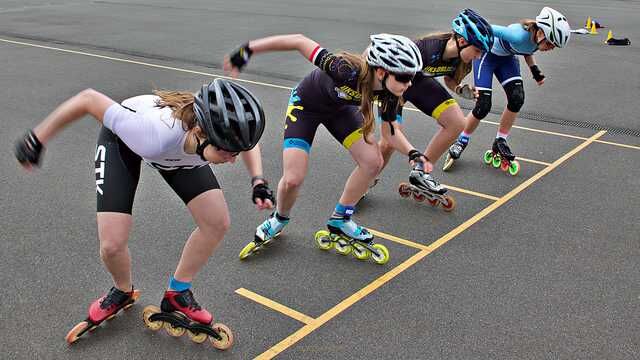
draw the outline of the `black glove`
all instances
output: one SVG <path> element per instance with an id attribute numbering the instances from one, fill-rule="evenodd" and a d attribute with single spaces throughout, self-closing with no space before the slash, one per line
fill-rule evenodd
<path id="1" fill-rule="evenodd" d="M 266 181 L 262 183 L 253 186 L 252 196 L 252 200 L 255 205 L 258 199 L 263 200 L 263 202 L 267 200 L 271 200 L 272 204 L 276 205 L 276 201 L 273 192 L 269 187 Z"/>
<path id="2" fill-rule="evenodd" d="M 14 151 L 16 157 L 18 161 L 22 164 L 29 164 L 38 166 L 40 162 L 44 147 L 31 129 L 22 138 L 16 141 Z"/>
<path id="3" fill-rule="evenodd" d="M 530 67 L 530 70 L 535 81 L 538 82 L 543 81 L 541 80 L 545 79 L 545 76 L 541 71 L 537 65 L 534 65 Z"/>
<path id="4" fill-rule="evenodd" d="M 232 65 L 240 70 L 248 63 L 251 56 L 252 56 L 253 52 L 249 47 L 249 43 L 247 42 L 237 49 L 231 53 L 229 58 Z"/>
<path id="5" fill-rule="evenodd" d="M 409 151 L 408 155 L 409 161 L 420 162 L 421 164 L 424 160 L 429 161 L 426 155 L 415 149 L 413 149 Z"/>

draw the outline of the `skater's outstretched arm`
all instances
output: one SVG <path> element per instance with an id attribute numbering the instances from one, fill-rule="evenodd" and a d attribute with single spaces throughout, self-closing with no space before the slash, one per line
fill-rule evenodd
<path id="1" fill-rule="evenodd" d="M 286 35 L 279 35 L 267 37 L 250 41 L 244 44 L 224 58 L 224 68 L 225 72 L 230 73 L 233 78 L 237 77 L 241 70 L 248 62 L 252 55 L 266 52 L 279 51 L 286 51 L 297 50 L 303 56 L 313 62 L 312 54 L 319 49 L 319 44 L 313 40 L 301 34 L 288 34 Z"/>
<path id="2" fill-rule="evenodd" d="M 92 89 L 86 89 L 66 101 L 59 106 L 31 131 L 18 141 L 16 145 L 15 154 L 18 160 L 25 169 L 31 169 L 33 165 L 38 165 L 44 146 L 60 131 L 66 126 L 87 115 L 94 117 L 98 122 L 102 123 L 105 112 L 115 101 L 103 94 Z"/>
<path id="3" fill-rule="evenodd" d="M 275 200 L 272 192 L 263 176 L 263 170 L 262 166 L 260 145 L 256 145 L 254 148 L 246 152 L 241 153 L 243 161 L 251 177 L 252 197 L 253 202 L 255 203 L 258 210 L 273 209 Z"/>
<path id="4" fill-rule="evenodd" d="M 533 77 L 536 81 L 539 86 L 541 86 L 544 84 L 545 76 L 541 71 L 537 65 L 534 55 L 525 55 L 524 58 L 531 71 Z"/>

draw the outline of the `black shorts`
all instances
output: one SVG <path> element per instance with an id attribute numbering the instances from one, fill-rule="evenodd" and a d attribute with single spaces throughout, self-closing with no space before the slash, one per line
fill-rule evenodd
<path id="1" fill-rule="evenodd" d="M 313 112 L 305 109 L 302 100 L 297 94 L 296 88 L 291 94 L 287 110 L 285 122 L 284 141 L 283 148 L 299 148 L 309 153 L 316 132 L 319 125 L 323 124 L 333 137 L 343 145 L 346 149 L 350 148 L 352 144 L 363 138 L 362 128 L 363 122 L 362 114 L 357 106 L 347 105 L 341 105 L 331 111 L 323 112 Z"/>
<path id="2" fill-rule="evenodd" d="M 438 121 L 441 114 L 451 106 L 457 105 L 456 100 L 452 98 L 451 94 L 436 80 L 421 73 L 417 73 L 411 85 L 404 94 L 403 98 L 411 103 L 424 113 L 432 117 Z"/>
<path id="3" fill-rule="evenodd" d="M 127 147 L 125 143 L 108 129 L 103 127 L 100 132 L 97 144 L 95 159 L 97 206 L 97 212 L 114 212 L 131 214 L 136 190 L 140 176 L 142 158 Z M 200 194 L 213 189 L 220 189 L 218 182 L 210 166 L 197 167 L 199 168 L 170 170 L 158 170 L 164 179 L 182 200 L 186 204 Z"/>

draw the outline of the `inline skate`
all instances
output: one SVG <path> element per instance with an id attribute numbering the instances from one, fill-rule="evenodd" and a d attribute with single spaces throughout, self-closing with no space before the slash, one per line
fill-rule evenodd
<path id="1" fill-rule="evenodd" d="M 280 235 L 284 227 L 289 223 L 289 219 L 282 217 L 275 212 L 274 212 L 262 224 L 257 227 L 256 232 L 254 236 L 254 240 L 249 243 L 243 248 L 239 254 L 240 261 L 264 248 L 267 245 L 274 239 Z"/>
<path id="2" fill-rule="evenodd" d="M 211 313 L 201 307 L 194 298 L 190 289 L 182 291 L 166 291 L 162 300 L 160 308 L 151 304 L 143 309 L 143 319 L 146 326 L 150 329 L 154 331 L 164 328 L 167 334 L 173 337 L 181 337 L 186 331 L 191 340 L 196 343 L 202 343 L 209 339 L 213 347 L 220 350 L 225 350 L 230 348 L 235 340 L 232 332 L 226 325 L 219 323 L 213 323 L 213 317 Z"/>
<path id="3" fill-rule="evenodd" d="M 517 175 L 520 170 L 520 165 L 511 151 L 504 138 L 496 138 L 492 146 L 492 150 L 487 150 L 484 154 L 483 160 L 486 165 L 491 165 L 495 168 L 499 168 L 513 176 Z"/>
<path id="4" fill-rule="evenodd" d="M 411 172 L 409 178 L 409 183 L 401 183 L 398 190 L 401 197 L 406 198 L 411 197 L 418 202 L 428 201 L 431 206 L 436 206 L 440 203 L 446 212 L 452 211 L 456 206 L 455 200 L 451 195 L 446 195 L 447 189 L 435 180 L 430 173 L 425 173 L 421 163 L 418 163 Z"/>
<path id="5" fill-rule="evenodd" d="M 458 139 L 455 143 L 451 145 L 446 155 L 443 166 L 442 171 L 446 171 L 450 170 L 453 166 L 456 160 L 459 159 L 462 153 L 465 149 L 468 144 L 468 140 L 464 142 Z"/>
<path id="6" fill-rule="evenodd" d="M 112 287 L 108 293 L 91 303 L 88 310 L 88 315 L 86 319 L 75 326 L 69 331 L 65 338 L 68 344 L 72 344 L 78 340 L 82 335 L 89 331 L 92 331 L 100 325 L 104 320 L 109 320 L 122 310 L 128 310 L 140 296 L 140 291 L 132 289 L 130 292 L 124 292 L 114 287 Z"/>
<path id="7" fill-rule="evenodd" d="M 384 245 L 373 242 L 374 236 L 363 227 L 358 225 L 348 216 L 342 217 L 331 217 L 327 223 L 328 230 L 320 230 L 316 232 L 315 237 L 316 245 L 322 250 L 329 250 L 334 247 L 337 253 L 345 256 L 351 254 L 356 258 L 363 261 L 370 258 L 376 263 L 382 265 L 387 263 L 390 257 L 388 249 Z"/>

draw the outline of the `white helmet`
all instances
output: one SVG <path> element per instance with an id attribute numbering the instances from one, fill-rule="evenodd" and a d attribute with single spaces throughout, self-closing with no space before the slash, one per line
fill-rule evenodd
<path id="1" fill-rule="evenodd" d="M 422 59 L 420 51 L 413 41 L 408 38 L 403 36 L 383 33 L 383 34 L 370 35 L 371 43 L 367 49 L 367 62 L 369 65 L 379 67 L 393 73 L 416 73 L 422 70 Z"/>
<path id="2" fill-rule="evenodd" d="M 567 45 L 570 38 L 571 28 L 565 16 L 559 12 L 549 7 L 544 7 L 536 18 L 536 22 L 538 27 L 543 30 L 546 38 L 549 41 L 557 47 L 561 48 Z"/>

